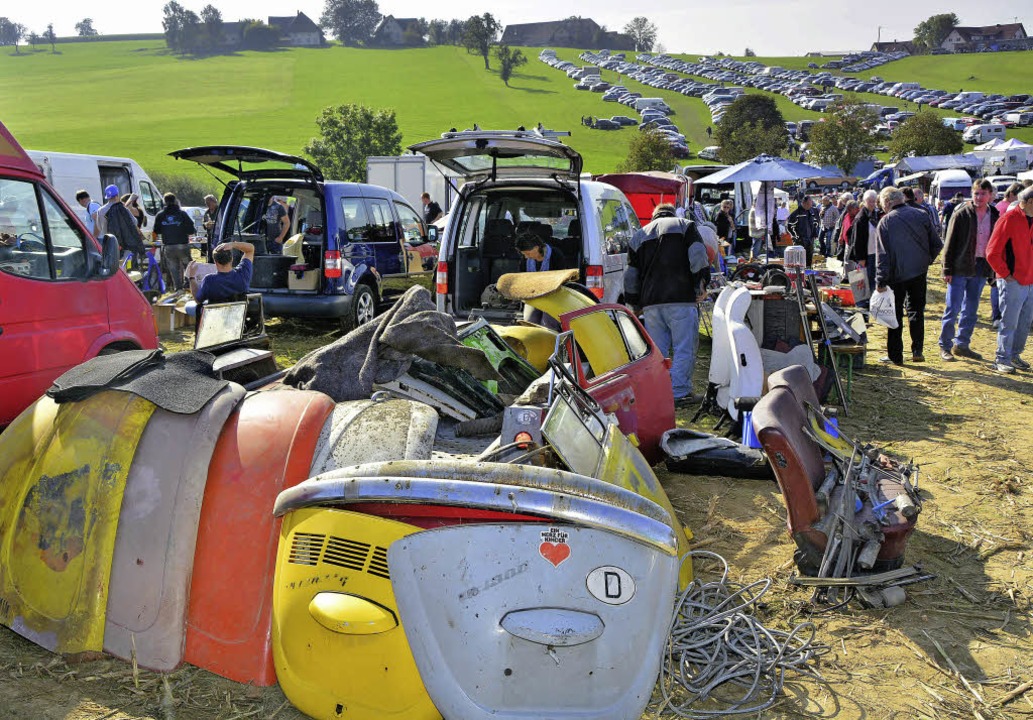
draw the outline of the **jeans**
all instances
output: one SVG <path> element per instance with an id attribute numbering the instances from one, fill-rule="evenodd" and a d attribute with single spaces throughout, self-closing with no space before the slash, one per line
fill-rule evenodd
<path id="1" fill-rule="evenodd" d="M 765 237 L 754 237 L 750 239 L 752 240 L 751 255 L 754 258 L 759 258 L 761 254 L 765 249 Z"/>
<path id="2" fill-rule="evenodd" d="M 945 309 L 942 318 L 939 345 L 942 349 L 950 351 L 954 346 L 968 347 L 977 319 L 977 312 L 981 294 L 986 281 L 985 276 L 952 276 L 951 281 L 947 286 L 945 300 Z"/>
<path id="3" fill-rule="evenodd" d="M 829 256 L 834 232 L 834 228 L 827 228 L 821 230 L 819 238 L 820 251 L 822 255 L 827 257 Z"/>
<path id="4" fill-rule="evenodd" d="M 184 275 L 191 258 L 189 245 L 185 244 L 178 245 L 164 245 L 162 249 L 162 258 L 164 262 L 166 270 L 171 278 L 175 291 L 180 291 L 189 287 L 184 279 Z"/>
<path id="5" fill-rule="evenodd" d="M 895 308 L 898 328 L 887 330 L 887 354 L 893 363 L 903 363 L 903 317 L 906 306 L 912 354 L 922 356 L 924 344 L 924 311 L 926 304 L 927 276 L 923 274 L 915 278 L 889 285 L 895 294 Z"/>
<path id="6" fill-rule="evenodd" d="M 699 317 L 698 308 L 695 303 L 668 303 L 644 307 L 643 314 L 646 330 L 664 355 L 673 358 L 670 370 L 673 393 L 676 400 L 692 394 L 692 376 L 695 362 L 699 331 Z"/>
<path id="7" fill-rule="evenodd" d="M 1012 359 L 1020 356 L 1024 350 L 1033 322 L 1033 285 L 1024 285 L 1013 279 L 1008 280 L 998 279 L 996 283 L 1000 294 L 1001 322 L 998 332 L 996 362 L 1002 364 L 1011 364 Z"/>
<path id="8" fill-rule="evenodd" d="M 990 303 L 991 301 L 991 322 L 998 321 L 1001 319 L 1001 313 L 999 301 L 999 290 L 996 282 L 991 282 Z"/>

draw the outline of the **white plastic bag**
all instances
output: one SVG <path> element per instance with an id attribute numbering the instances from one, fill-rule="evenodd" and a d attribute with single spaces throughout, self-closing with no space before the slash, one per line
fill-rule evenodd
<path id="1" fill-rule="evenodd" d="M 899 325 L 896 317 L 895 298 L 892 288 L 887 287 L 885 291 L 873 293 L 870 303 L 869 309 L 872 320 L 891 329 L 896 329 Z"/>

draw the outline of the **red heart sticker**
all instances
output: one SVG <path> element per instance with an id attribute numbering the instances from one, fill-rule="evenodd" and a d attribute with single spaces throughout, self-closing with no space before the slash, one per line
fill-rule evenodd
<path id="1" fill-rule="evenodd" d="M 556 567 L 564 561 L 570 556 L 571 552 L 570 546 L 565 543 L 560 543 L 542 542 L 539 547 L 539 552 L 541 556 Z"/>

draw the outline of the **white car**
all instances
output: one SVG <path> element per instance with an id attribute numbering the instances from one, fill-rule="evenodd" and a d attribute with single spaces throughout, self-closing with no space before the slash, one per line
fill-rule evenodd
<path id="1" fill-rule="evenodd" d="M 699 151 L 698 158 L 717 161 L 719 158 L 720 146 L 708 146 Z"/>

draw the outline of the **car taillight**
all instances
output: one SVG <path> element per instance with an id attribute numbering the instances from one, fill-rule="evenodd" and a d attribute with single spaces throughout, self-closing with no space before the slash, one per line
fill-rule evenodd
<path id="1" fill-rule="evenodd" d="M 448 266 L 447 261 L 441 261 L 437 264 L 436 279 L 436 293 L 440 295 L 447 295 L 448 291 Z"/>
<path id="2" fill-rule="evenodd" d="M 527 448 L 529 444 L 533 441 L 531 434 L 525 431 L 523 431 L 516 434 L 514 438 L 514 443 L 523 448 Z"/>
<path id="3" fill-rule="evenodd" d="M 327 278 L 338 278 L 342 277 L 342 266 L 341 253 L 338 251 L 325 251 L 324 276 Z"/>
<path id="4" fill-rule="evenodd" d="M 592 294 L 601 300 L 604 294 L 603 283 L 603 267 L 598 265 L 588 265 L 586 268 L 586 286 Z"/>

